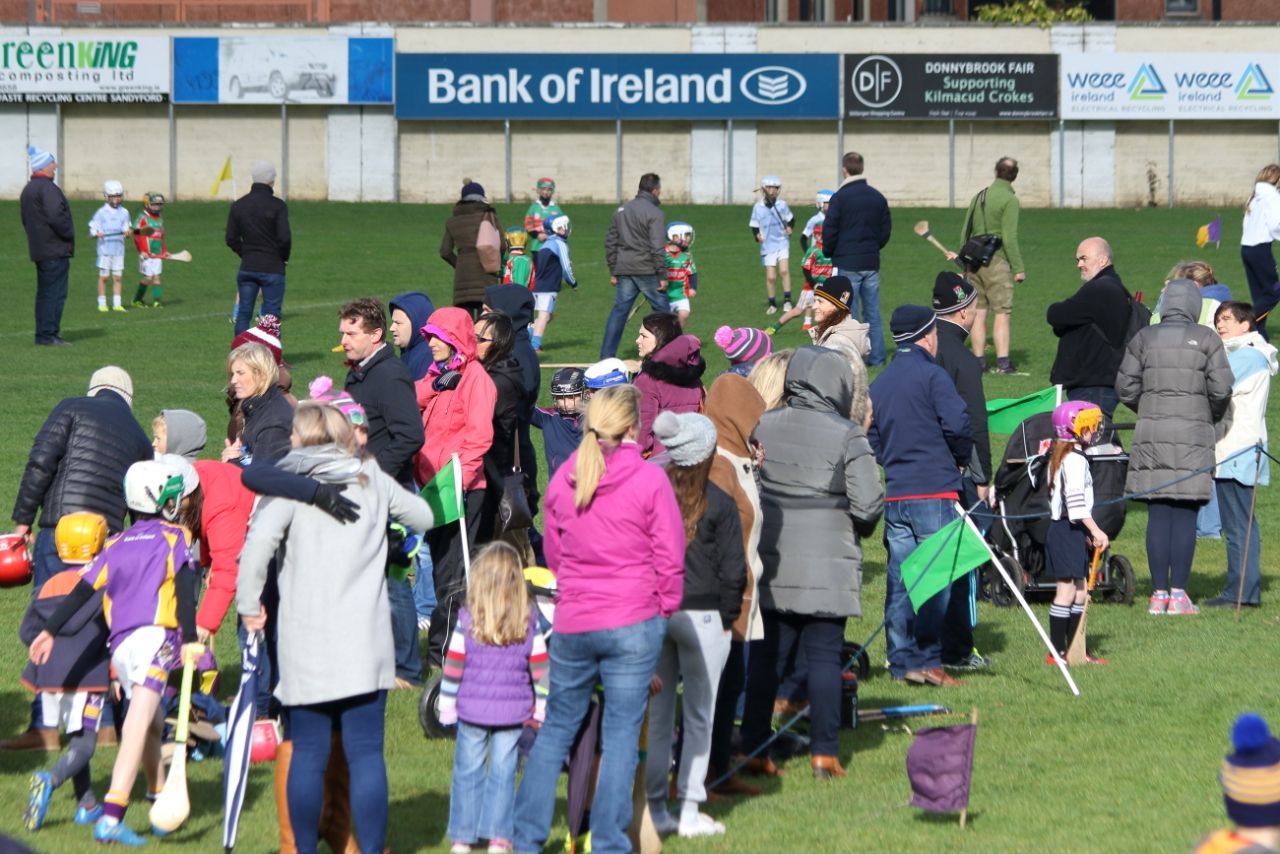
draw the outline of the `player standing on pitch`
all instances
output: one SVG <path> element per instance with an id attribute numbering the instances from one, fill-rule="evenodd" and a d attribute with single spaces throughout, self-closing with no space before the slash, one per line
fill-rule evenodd
<path id="1" fill-rule="evenodd" d="M 161 193 L 149 192 L 144 195 L 144 209 L 134 224 L 134 237 L 139 256 L 139 270 L 141 277 L 133 302 L 134 307 L 146 307 L 144 300 L 148 286 L 152 287 L 153 295 L 152 307 L 161 308 L 161 275 L 164 257 L 166 253 L 163 214 L 165 198 Z"/>
<path id="2" fill-rule="evenodd" d="M 106 202 L 93 216 L 89 224 L 90 235 L 97 239 L 97 265 L 99 270 L 98 287 L 98 312 L 107 312 L 105 289 L 107 277 L 111 276 L 113 287 L 113 301 L 112 310 L 119 312 L 126 311 L 122 304 L 122 278 L 125 249 L 124 238 L 132 232 L 131 219 L 127 210 L 122 206 L 123 188 L 119 181 L 107 180 L 102 187 Z"/>
<path id="3" fill-rule="evenodd" d="M 749 225 L 755 239 L 760 246 L 762 265 L 765 270 L 765 278 L 768 301 L 765 313 L 771 315 L 777 312 L 775 288 L 775 279 L 780 271 L 784 296 L 783 311 L 790 311 L 792 307 L 789 268 L 789 249 L 794 217 L 787 203 L 779 198 L 781 180 L 775 175 L 766 175 L 761 182 L 762 197 L 753 207 Z"/>

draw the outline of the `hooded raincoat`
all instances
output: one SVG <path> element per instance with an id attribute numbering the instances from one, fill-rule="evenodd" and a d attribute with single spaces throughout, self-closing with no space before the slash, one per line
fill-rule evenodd
<path id="1" fill-rule="evenodd" d="M 653 434 L 652 424 L 659 412 L 668 410 L 676 413 L 699 412 L 706 395 L 700 379 L 707 368 L 700 352 L 701 341 L 693 335 L 685 334 L 677 337 L 644 359 L 634 383 L 641 393 L 638 441 L 643 453 L 649 455 L 660 453 L 665 449 Z"/>

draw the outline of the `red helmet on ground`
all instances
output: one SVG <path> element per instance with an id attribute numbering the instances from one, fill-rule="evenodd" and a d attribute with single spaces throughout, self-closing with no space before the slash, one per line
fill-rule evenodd
<path id="1" fill-rule="evenodd" d="M 0 535 L 0 588 L 10 588 L 24 585 L 30 582 L 32 577 L 32 563 L 23 537 L 16 534 Z"/>
<path id="2" fill-rule="evenodd" d="M 250 759 L 253 764 L 274 761 L 281 738 L 279 723 L 272 719 L 261 719 L 254 722 L 252 733 Z"/>

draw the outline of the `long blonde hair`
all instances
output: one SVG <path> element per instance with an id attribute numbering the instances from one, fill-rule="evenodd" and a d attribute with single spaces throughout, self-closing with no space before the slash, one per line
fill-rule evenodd
<path id="1" fill-rule="evenodd" d="M 794 352 L 793 348 L 775 352 L 757 362 L 750 372 L 747 378 L 764 400 L 767 410 L 780 407 L 783 403 L 786 369 Z"/>
<path id="2" fill-rule="evenodd" d="M 1267 183 L 1280 188 L 1280 164 L 1271 163 L 1262 168 L 1255 178 L 1254 183 Z M 1252 202 L 1256 195 L 1256 190 L 1251 194 L 1244 208 L 1245 212 L 1249 212 Z"/>
<path id="3" fill-rule="evenodd" d="M 279 371 L 271 352 L 265 345 L 255 342 L 249 342 L 239 346 L 229 353 L 227 363 L 228 375 L 230 375 L 234 365 L 238 362 L 242 364 L 254 375 L 255 381 L 253 396 L 258 396 L 264 393 L 279 382 Z"/>
<path id="4" fill-rule="evenodd" d="M 639 426 L 639 389 L 629 384 L 609 387 L 594 394 L 587 407 L 583 424 L 583 437 L 578 449 L 573 476 L 575 507 L 580 511 L 588 507 L 605 472 L 605 463 L 601 442 L 614 447 L 622 441 L 628 431 Z"/>
<path id="5" fill-rule="evenodd" d="M 1172 268 L 1167 276 L 1166 281 L 1182 278 L 1192 280 L 1198 287 L 1202 288 L 1218 283 L 1212 267 L 1206 262 L 1197 260 L 1189 261 L 1181 261 Z"/>
<path id="6" fill-rule="evenodd" d="M 504 542 L 496 541 L 484 547 L 478 554 L 472 564 L 468 585 L 467 604 L 471 620 L 470 636 L 485 645 L 504 646 L 523 642 L 528 635 L 530 623 L 530 604 L 523 573 L 523 562 L 516 550 Z"/>
<path id="7" fill-rule="evenodd" d="M 300 402 L 294 414 L 292 431 L 299 447 L 304 447 L 328 444 L 336 444 L 354 456 L 358 450 L 354 429 L 348 419 L 340 410 L 324 402 L 308 400 Z"/>

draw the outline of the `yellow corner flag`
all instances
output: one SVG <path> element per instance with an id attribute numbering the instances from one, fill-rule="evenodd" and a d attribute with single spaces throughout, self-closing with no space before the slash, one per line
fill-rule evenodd
<path id="1" fill-rule="evenodd" d="M 228 155 L 220 173 L 211 189 L 211 196 L 216 197 L 223 182 L 232 180 L 232 168 L 231 157 Z"/>

